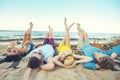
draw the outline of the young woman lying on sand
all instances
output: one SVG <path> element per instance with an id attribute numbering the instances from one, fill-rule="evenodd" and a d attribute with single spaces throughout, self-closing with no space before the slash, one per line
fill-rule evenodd
<path id="1" fill-rule="evenodd" d="M 12 67 L 16 67 L 19 63 L 21 59 L 27 55 L 34 47 L 34 44 L 32 42 L 31 32 L 32 32 L 33 23 L 30 22 L 30 28 L 25 32 L 22 43 L 18 45 L 17 42 L 11 42 L 7 49 L 7 51 L 6 55 L 7 53 L 6 57 L 0 60 L 0 64 L 6 62 L 12 62 L 13 61 L 17 63 L 14 63 L 10 66 L 8 68 Z"/>
<path id="2" fill-rule="evenodd" d="M 58 55 L 55 56 L 53 61 L 54 61 L 55 64 L 62 67 L 68 68 L 72 68 L 73 67 L 78 63 L 83 63 L 87 62 L 92 61 L 92 58 L 85 56 L 77 55 L 72 53 L 72 51 L 70 43 L 70 36 L 69 32 L 70 28 L 75 24 L 73 23 L 68 27 L 67 28 L 66 21 L 66 17 L 64 21 L 65 27 L 65 35 L 63 39 L 59 45 L 58 48 Z"/>
<path id="3" fill-rule="evenodd" d="M 107 51 L 94 47 L 89 44 L 89 39 L 87 34 L 84 30 L 80 28 L 80 24 L 77 23 L 77 27 L 79 38 L 78 47 L 79 51 L 83 53 L 83 54 L 87 56 L 92 57 L 93 60 L 90 62 L 85 63 L 84 66 L 86 68 L 95 70 L 98 69 L 113 69 L 114 65 L 114 64 L 113 60 L 118 56 L 120 56 L 120 45 L 115 46 L 109 50 Z"/>

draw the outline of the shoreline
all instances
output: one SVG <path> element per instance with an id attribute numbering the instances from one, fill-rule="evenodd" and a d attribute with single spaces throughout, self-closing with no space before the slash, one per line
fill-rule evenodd
<path id="1" fill-rule="evenodd" d="M 0 40 L 0 46 L 4 46 L 8 45 L 13 41 L 19 41 L 17 40 L 22 41 L 22 39 L 6 39 L 4 40 Z M 89 38 L 90 40 L 90 44 L 93 44 L 94 40 L 97 39 L 99 42 L 99 44 L 103 44 L 107 42 L 108 41 L 105 37 L 104 39 L 99 38 L 92 38 L 92 41 L 91 38 Z M 70 38 L 70 43 L 73 48 L 76 48 L 78 43 L 78 39 L 76 38 Z M 45 38 L 33 38 L 33 43 L 36 45 L 42 44 L 44 39 Z M 60 42 L 61 42 L 63 38 L 54 38 L 54 39 L 56 46 L 58 46 Z"/>
<path id="2" fill-rule="evenodd" d="M 0 42 L 5 41 L 11 41 L 18 40 L 22 40 L 22 38 L 18 38 L 14 39 L 0 39 Z M 89 40 L 95 40 L 93 39 L 102 40 L 107 40 L 111 38 L 99 38 L 95 37 L 97 38 L 89 38 Z M 40 38 L 33 38 L 33 40 L 37 40 L 44 39 L 44 37 Z M 53 38 L 56 40 L 62 40 L 64 38 L 60 37 L 62 38 Z M 78 40 L 78 38 L 70 38 L 70 40 Z"/>
<path id="3" fill-rule="evenodd" d="M 3 42 L 12 41 L 23 40 L 21 39 L 1 39 L 0 42 Z M 33 38 L 33 42 L 35 40 L 43 40 L 45 38 Z M 53 38 L 56 40 L 62 40 L 64 38 Z M 79 40 L 76 38 L 72 38 L 69 40 Z"/>
<path id="4" fill-rule="evenodd" d="M 21 41 L 23 39 L 0 39 L 0 42 L 5 42 L 16 41 L 20 40 Z M 107 38 L 89 38 L 90 41 L 92 41 L 96 39 L 100 41 L 107 41 L 109 39 Z M 39 41 L 40 39 L 40 41 L 45 39 L 43 38 L 33 38 L 33 41 Z M 60 41 L 64 38 L 54 38 L 55 41 Z M 71 41 L 78 41 L 78 38 L 70 38 Z"/>
<path id="5" fill-rule="evenodd" d="M 22 39 L 6 39 L 8 40 L 0 40 L 0 46 L 2 47 L 3 45 L 3 47 L 8 45 L 13 41 L 18 41 L 19 40 L 21 43 Z M 70 42 L 71 46 L 72 49 L 76 49 L 78 44 L 78 39 L 76 38 L 70 38 Z M 36 46 L 41 45 L 43 42 L 44 38 L 33 38 L 33 42 L 35 45 Z M 57 47 L 59 45 L 62 40 L 62 38 L 54 38 L 55 44 Z M 90 44 L 94 44 L 93 43 L 96 38 L 94 40 L 90 41 Z M 99 41 L 99 44 L 102 44 L 106 43 L 105 42 L 104 40 L 102 43 Z M 104 43 L 103 43 L 103 42 L 104 42 Z"/>
<path id="6" fill-rule="evenodd" d="M 8 45 L 10 42 L 14 41 L 18 41 L 18 40 L 22 41 L 22 39 L 8 39 L 6 40 L 0 40 L 0 46 L 4 45 Z M 45 38 L 33 38 L 33 43 L 36 44 L 42 44 L 44 39 Z M 77 45 L 78 39 L 74 38 L 70 39 L 72 41 L 70 42 L 72 46 L 76 46 Z M 62 38 L 55 38 L 54 41 L 55 39 L 55 44 L 58 45 L 62 40 Z"/>

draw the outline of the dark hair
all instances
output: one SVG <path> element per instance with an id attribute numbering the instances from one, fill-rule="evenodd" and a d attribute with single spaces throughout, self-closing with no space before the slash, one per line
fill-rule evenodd
<path id="1" fill-rule="evenodd" d="M 29 60 L 27 67 L 31 68 L 32 69 L 38 68 L 39 67 L 41 62 L 38 58 L 34 57 L 31 57 Z"/>
<path id="2" fill-rule="evenodd" d="M 105 57 L 101 57 L 100 62 L 98 62 L 98 65 L 101 67 L 99 68 L 106 69 L 113 69 L 114 65 L 114 63 L 112 59 L 110 57 L 106 56 Z"/>

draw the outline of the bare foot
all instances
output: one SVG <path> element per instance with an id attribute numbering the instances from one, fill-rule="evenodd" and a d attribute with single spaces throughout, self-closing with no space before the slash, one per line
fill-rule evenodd
<path id="1" fill-rule="evenodd" d="M 73 23 L 68 27 L 66 23 L 67 19 L 65 17 L 64 19 L 64 23 L 66 32 L 70 30 L 70 28 L 75 24 Z"/>
<path id="2" fill-rule="evenodd" d="M 53 28 L 52 28 L 49 26 L 48 25 L 50 34 L 53 30 Z"/>
<path id="3" fill-rule="evenodd" d="M 33 23 L 31 21 L 30 23 L 30 28 L 32 28 L 33 27 Z"/>
<path id="4" fill-rule="evenodd" d="M 78 31 L 79 29 L 80 31 L 80 24 L 78 23 L 76 23 Z"/>
<path id="5" fill-rule="evenodd" d="M 70 30 L 70 28 L 76 23 L 72 23 L 69 27 L 68 30 Z"/>
<path id="6" fill-rule="evenodd" d="M 65 16 L 64 21 L 64 25 L 67 26 L 66 23 L 67 20 Z"/>

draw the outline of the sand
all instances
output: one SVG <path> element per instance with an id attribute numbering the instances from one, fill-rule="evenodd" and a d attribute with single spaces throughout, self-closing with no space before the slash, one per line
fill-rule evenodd
<path id="1" fill-rule="evenodd" d="M 13 69 L 14 68 L 5 69 L 13 62 L 8 62 L 1 64 L 0 65 L 0 80 L 120 80 L 120 71 L 102 70 L 104 71 L 93 70 L 89 70 L 83 67 L 82 64 L 78 64 L 78 65 L 71 69 L 62 68 L 57 66 L 56 65 L 56 69 L 53 71 L 46 71 L 38 69 L 31 70 L 30 68 L 26 68 L 27 63 L 28 59 L 28 56 L 26 56 L 20 63 L 18 67 L 19 68 Z M 3 45 L 3 44 L 1 45 L 0 43 L 0 50 L 6 49 L 4 48 L 7 46 L 8 40 L 7 43 Z M 0 52 L 1 55 L 3 53 L 1 52 Z"/>

